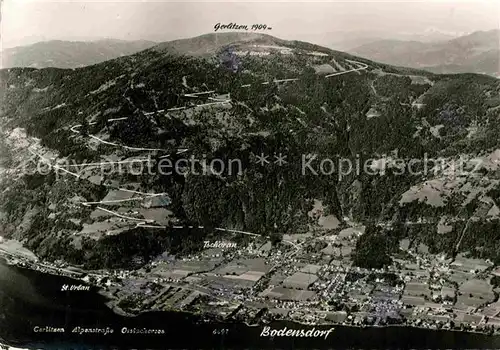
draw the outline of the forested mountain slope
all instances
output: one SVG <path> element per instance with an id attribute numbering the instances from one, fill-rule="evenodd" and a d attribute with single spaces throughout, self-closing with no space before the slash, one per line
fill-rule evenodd
<path id="1" fill-rule="evenodd" d="M 427 242 L 433 250 L 453 253 L 456 246 L 499 259 L 498 213 L 490 208 L 497 205 L 499 187 L 495 149 L 499 148 L 500 81 L 473 74 L 439 76 L 421 71 L 391 67 L 307 43 L 282 40 L 265 35 L 229 34 L 210 35 L 162 44 L 139 53 L 79 69 L 7 69 L 0 71 L 0 114 L 4 160 L 0 192 L 1 233 L 21 240 L 43 258 L 66 260 L 91 267 L 118 267 L 147 259 L 167 249 L 178 254 L 201 246 L 205 237 L 219 233 L 215 228 L 233 229 L 265 235 L 305 232 L 312 228 L 310 212 L 316 199 L 326 207 L 325 214 L 382 227 L 387 236 L 398 239 L 404 236 Z M 151 157 L 153 169 L 168 155 L 172 162 L 180 158 L 219 159 L 226 165 L 236 158 L 242 162 L 242 172 L 214 169 L 200 175 L 200 164 L 183 169 L 183 175 L 115 173 L 87 164 L 72 169 L 80 178 L 56 168 L 49 175 L 25 174 L 19 167 L 32 170 L 41 157 L 52 164 L 62 160 L 88 164 L 110 159 L 117 161 Z M 302 156 L 316 154 L 315 170 L 322 159 L 346 158 L 354 162 L 373 158 L 387 162 L 386 171 L 341 173 L 337 167 L 325 175 L 303 170 Z M 442 168 L 415 175 L 401 172 L 395 158 L 423 160 L 415 167 L 425 167 L 425 159 L 441 157 L 445 168 L 460 158 L 482 158 L 484 165 L 472 173 L 451 174 Z M 152 209 L 153 194 L 163 194 L 169 200 Z M 273 164 L 273 155 L 287 155 L 287 164 Z M 270 155 L 270 165 L 259 165 L 257 155 Z M 437 236 L 442 226 L 452 227 Z"/>

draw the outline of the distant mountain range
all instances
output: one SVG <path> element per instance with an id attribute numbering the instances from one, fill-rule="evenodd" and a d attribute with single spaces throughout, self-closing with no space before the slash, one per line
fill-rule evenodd
<path id="1" fill-rule="evenodd" d="M 312 41 L 376 61 L 393 65 L 427 70 L 436 73 L 464 73 L 469 72 L 486 74 L 496 76 L 500 76 L 500 48 L 500 30 L 480 31 L 467 35 L 453 38 L 461 33 L 444 33 L 434 30 L 429 30 L 422 34 L 399 33 L 390 38 L 376 31 L 372 33 L 360 32 L 339 32 L 322 35 L 322 39 L 312 37 Z M 157 45 L 154 41 L 141 40 L 131 41 L 112 39 L 103 39 L 91 41 L 70 41 L 56 40 L 44 41 L 30 45 L 5 49 L 1 53 L 0 68 L 22 67 L 45 68 L 47 67 L 70 68 L 84 67 L 119 57 L 130 55 Z M 203 36 L 189 40 L 177 40 L 161 43 L 159 47 L 168 48 L 178 52 L 201 55 L 209 53 L 202 50 L 207 45 L 211 47 L 227 44 L 218 40 L 234 41 L 238 33 L 229 33 L 224 37 L 216 36 L 212 39 L 218 42 L 206 43 L 207 37 Z M 325 38 L 337 38 L 330 44 L 324 43 Z M 194 47 L 185 47 L 187 44 Z"/>
<path id="2" fill-rule="evenodd" d="M 480 31 L 450 40 L 435 42 L 408 41 L 400 40 L 378 40 L 364 44 L 350 50 L 350 53 L 388 64 L 408 67 L 425 69 L 437 73 L 464 73 L 468 72 L 488 74 L 495 76 L 500 76 L 500 30 L 492 30 L 488 31 Z"/>
<path id="3" fill-rule="evenodd" d="M 447 32 L 439 30 L 435 28 L 430 28 L 422 32 L 415 33 L 407 32 L 389 33 L 386 31 L 379 30 L 361 31 L 337 31 L 329 33 L 324 33 L 319 37 L 312 37 L 308 39 L 319 44 L 338 50 L 345 51 L 349 51 L 360 46 L 379 41 L 391 40 L 404 41 L 417 41 L 425 43 L 434 43 L 440 41 L 452 40 L 467 33 L 453 32 Z"/>
<path id="4" fill-rule="evenodd" d="M 32 45 L 10 48 L 1 52 L 1 68 L 23 67 L 46 68 L 46 67 L 69 68 L 74 68 L 86 66 L 102 62 L 122 56 L 130 55 L 156 45 L 155 42 L 143 40 L 133 41 L 128 41 L 112 39 L 104 39 L 90 42 L 80 41 L 66 41 L 56 40 L 40 42 Z"/>

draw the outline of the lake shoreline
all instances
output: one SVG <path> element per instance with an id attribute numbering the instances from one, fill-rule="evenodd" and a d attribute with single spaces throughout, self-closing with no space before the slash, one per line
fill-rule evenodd
<path id="1" fill-rule="evenodd" d="M 340 329 L 344 331 L 349 328 L 355 330 L 364 331 L 368 330 L 371 331 L 392 332 L 392 330 L 405 329 L 412 329 L 429 332 L 448 332 L 461 335 L 482 336 L 500 339 L 497 334 L 489 335 L 483 332 L 475 331 L 465 331 L 458 329 L 441 329 L 403 324 L 377 325 L 357 325 L 341 324 L 329 322 L 314 324 L 307 323 L 296 320 L 284 320 L 280 319 L 272 320 L 268 324 L 261 321 L 255 324 L 250 324 L 247 322 L 236 321 L 234 322 L 223 320 L 214 321 L 200 315 L 179 310 L 159 311 L 146 311 L 135 314 L 128 313 L 117 306 L 118 299 L 104 289 L 94 287 L 94 292 L 98 295 L 103 298 L 102 305 L 107 309 L 118 317 L 123 317 L 132 321 L 152 315 L 162 315 L 162 317 L 190 317 L 205 325 L 215 327 L 227 326 L 242 327 L 248 328 L 253 333 L 258 333 L 261 327 L 271 324 L 284 323 L 291 324 L 295 327 L 309 328 L 313 327 L 320 328 L 332 327 L 336 329 Z M 81 281 L 64 275 L 43 271 L 38 271 L 27 267 L 14 264 L 0 256 L 0 263 L 3 262 L 7 265 L 23 271 L 28 271 L 42 276 L 49 275 L 55 278 L 61 278 Z"/>

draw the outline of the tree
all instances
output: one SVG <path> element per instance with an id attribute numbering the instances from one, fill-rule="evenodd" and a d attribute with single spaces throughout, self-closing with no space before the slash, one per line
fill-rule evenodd
<path id="1" fill-rule="evenodd" d="M 359 267 L 379 269 L 392 263 L 392 260 L 389 254 L 390 254 L 394 245 L 388 237 L 383 233 L 381 229 L 375 226 L 368 226 L 364 235 L 360 237 L 356 244 L 353 260 L 354 265 Z"/>
<path id="2" fill-rule="evenodd" d="M 83 117 L 82 120 L 80 130 L 80 132 L 82 136 L 87 137 L 89 134 L 89 124 L 87 119 L 85 118 L 87 117 Z"/>
<path id="3" fill-rule="evenodd" d="M 225 216 L 222 206 L 227 190 L 223 181 L 214 176 L 203 175 L 199 176 L 194 175 L 187 177 L 182 197 L 183 208 L 189 220 L 204 226 L 212 227 L 216 227 Z"/>
<path id="4" fill-rule="evenodd" d="M 272 246 L 275 246 L 279 244 L 282 240 L 282 235 L 274 232 L 270 234 L 270 239 Z"/>
<path id="5" fill-rule="evenodd" d="M 494 286 L 494 288 L 499 287 L 500 287 L 500 276 L 493 276 L 490 281 L 490 284 Z"/>

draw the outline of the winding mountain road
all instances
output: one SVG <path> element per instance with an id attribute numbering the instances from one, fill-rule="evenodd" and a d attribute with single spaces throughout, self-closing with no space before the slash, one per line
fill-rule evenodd
<path id="1" fill-rule="evenodd" d="M 159 228 L 163 229 L 168 227 L 163 225 L 152 225 L 156 221 L 136 218 L 124 215 L 99 206 L 99 204 L 105 204 L 118 203 L 130 201 L 138 201 L 153 197 L 167 195 L 164 193 L 147 193 L 109 185 L 104 186 L 117 190 L 128 192 L 133 192 L 141 197 L 116 200 L 96 201 L 80 202 L 81 205 L 87 206 L 96 205 L 96 208 L 122 219 L 138 222 L 135 227 Z M 151 112 L 143 112 L 144 115 L 150 115 L 172 111 L 178 111 L 191 108 L 210 106 L 220 104 L 227 104 L 233 102 L 230 98 L 224 99 L 209 97 L 212 102 L 188 106 L 176 107 L 168 109 L 161 109 Z M 162 152 L 168 150 L 157 148 L 153 148 L 133 147 L 104 140 L 94 135 L 87 135 L 96 141 L 106 145 L 122 148 L 129 151 L 150 152 L 158 151 Z M 149 158 L 108 162 L 100 162 L 73 164 L 65 165 L 73 167 L 94 166 L 100 166 L 114 164 L 122 164 L 142 162 L 150 162 Z M 327 75 L 324 78 L 328 78 L 354 72 L 359 72 L 368 68 L 367 64 L 360 62 L 346 59 L 346 61 L 358 67 L 343 71 Z M 80 175 L 66 169 L 62 166 L 57 164 L 53 164 L 50 160 L 35 152 L 29 149 L 30 152 L 40 158 L 43 162 L 57 170 L 64 172 L 79 179 L 82 179 Z M 185 97 L 194 98 L 198 98 L 205 95 L 216 94 L 215 90 L 184 94 Z M 222 228 L 216 228 L 216 230 L 224 232 L 237 233 L 259 237 L 260 235 L 249 232 Z M 260 83 L 260 84 L 265 85 L 272 83 L 294 82 L 299 80 L 299 78 L 289 78 L 287 79 L 277 79 Z M 81 134 L 79 130 L 83 124 L 78 124 L 70 127 L 69 130 L 76 134 Z M 107 122 L 126 121 L 129 117 L 109 118 Z M 296 247 L 296 254 L 300 249 L 301 244 L 297 245 L 289 241 L 284 241 Z M 176 154 L 184 153 L 188 149 L 178 149 Z M 172 228 L 184 229 L 184 226 L 174 226 Z M 240 87 L 249 87 L 253 84 L 245 84 Z M 168 154 L 159 158 L 165 158 L 171 156 Z M 89 125 L 96 125 L 96 122 L 90 122 Z M 230 96 L 230 93 L 226 95 Z"/>

